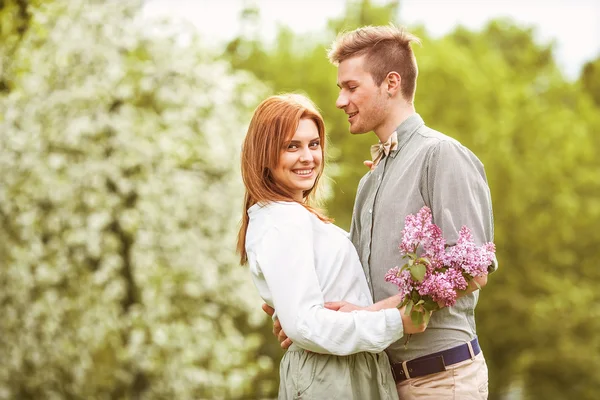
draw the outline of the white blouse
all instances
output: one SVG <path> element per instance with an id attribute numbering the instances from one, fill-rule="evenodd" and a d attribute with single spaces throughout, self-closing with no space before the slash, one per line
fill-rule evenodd
<path id="1" fill-rule="evenodd" d="M 307 350 L 324 354 L 345 355 L 366 351 L 375 353 L 380 352 L 404 335 L 400 311 L 395 308 L 373 312 L 361 310 L 348 313 L 324 309 L 324 302 L 344 300 L 362 307 L 372 305 L 372 298 L 356 251 L 346 232 L 333 224 L 323 222 L 301 205 L 293 202 L 274 202 L 266 205 L 255 204 L 248 211 L 250 219 L 246 239 L 246 246 L 251 274 L 260 295 L 266 303 L 273 307 L 287 336 L 297 345 Z"/>

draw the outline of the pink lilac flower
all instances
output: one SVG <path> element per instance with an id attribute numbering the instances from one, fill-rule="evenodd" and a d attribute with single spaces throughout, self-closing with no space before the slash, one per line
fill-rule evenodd
<path id="1" fill-rule="evenodd" d="M 451 280 L 447 279 L 446 273 L 438 273 L 436 274 L 428 274 L 420 284 L 417 290 L 422 297 L 427 296 L 431 297 L 432 300 L 436 302 L 442 302 L 447 306 L 451 306 L 455 304 L 457 296 L 457 293 L 453 285 Z"/>
<path id="2" fill-rule="evenodd" d="M 446 306 L 452 306 L 456 303 L 457 295 L 457 290 L 464 290 L 467 288 L 468 284 L 461 272 L 455 269 L 449 269 L 444 272 L 439 271 L 431 274 L 427 274 L 422 283 L 419 284 L 417 291 L 422 296 L 429 296 L 434 302 L 442 302 Z"/>
<path id="3" fill-rule="evenodd" d="M 405 226 L 402 232 L 402 241 L 400 247 L 401 252 L 404 256 L 409 253 L 416 253 L 418 246 L 422 246 L 424 251 L 424 255 L 431 259 L 437 259 L 439 255 L 444 253 L 445 241 L 443 237 L 441 229 L 436 225 L 432 223 L 432 215 L 429 207 L 422 207 L 416 215 L 410 214 L 405 218 Z"/>
<path id="4" fill-rule="evenodd" d="M 429 223 L 425 228 L 423 235 L 423 248 L 424 252 L 423 256 L 427 257 L 430 261 L 434 269 L 442 266 L 443 256 L 445 253 L 445 240 L 443 237 L 441 229 L 437 225 Z"/>
<path id="5" fill-rule="evenodd" d="M 399 273 L 399 267 L 397 266 L 387 272 L 384 278 L 386 282 L 390 282 L 395 284 L 398 288 L 398 289 L 403 298 L 404 297 L 411 293 L 413 289 L 412 280 L 409 270 L 404 270 Z"/>
<path id="6" fill-rule="evenodd" d="M 400 246 L 401 253 L 406 254 L 411 253 L 415 253 L 419 244 L 420 244 L 422 238 L 422 234 L 423 225 L 422 221 L 416 215 L 409 214 L 405 219 L 405 225 L 402 231 L 402 240 Z"/>
<path id="7" fill-rule="evenodd" d="M 445 278 L 451 283 L 454 288 L 459 290 L 463 290 L 467 289 L 468 283 L 463 274 L 461 270 L 455 269 L 448 269 L 445 273 Z"/>
<path id="8" fill-rule="evenodd" d="M 405 219 L 405 226 L 401 233 L 403 237 L 400 246 L 400 252 L 403 258 L 409 258 L 426 257 L 429 261 L 423 280 L 419 282 L 413 279 L 409 269 L 399 272 L 399 267 L 391 268 L 385 276 L 385 281 L 393 283 L 397 286 L 403 298 L 408 299 L 414 289 L 425 300 L 429 299 L 447 306 L 453 306 L 456 302 L 458 290 L 465 290 L 473 277 L 488 273 L 487 269 L 494 259 L 495 247 L 494 243 L 487 243 L 479 247 L 475 244 L 470 230 L 465 225 L 461 228 L 456 245 L 446 250 L 442 230 L 433 223 L 430 208 L 424 207 L 415 215 L 409 214 Z M 417 256 L 418 248 L 422 248 L 422 256 Z"/>
<path id="9" fill-rule="evenodd" d="M 449 248 L 443 258 L 443 263 L 450 267 L 461 269 L 472 277 L 478 276 L 486 273 L 489 265 L 491 265 L 494 258 L 495 246 L 492 242 L 479 247 L 475 245 L 471 232 L 466 226 L 462 226 L 456 245 Z"/>

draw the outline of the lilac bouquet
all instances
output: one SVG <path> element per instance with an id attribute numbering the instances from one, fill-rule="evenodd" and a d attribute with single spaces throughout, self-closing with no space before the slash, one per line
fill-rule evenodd
<path id="1" fill-rule="evenodd" d="M 433 223 L 430 209 L 425 206 L 415 215 L 409 214 L 405 219 L 405 226 L 402 232 L 402 241 L 399 247 L 402 258 L 408 260 L 403 266 L 391 268 L 385 276 L 385 281 L 393 283 L 397 286 L 404 300 L 399 307 L 406 307 L 405 313 L 411 315 L 411 319 L 415 325 L 428 322 L 431 312 L 439 309 L 442 305 L 448 307 L 454 305 L 460 292 L 466 290 L 471 280 L 480 288 L 474 277 L 486 274 L 495 257 L 495 244 L 487 243 L 479 247 L 475 244 L 470 230 L 465 225 L 461 228 L 456 245 L 447 248 L 441 229 Z M 417 255 L 420 246 L 423 250 Z"/>

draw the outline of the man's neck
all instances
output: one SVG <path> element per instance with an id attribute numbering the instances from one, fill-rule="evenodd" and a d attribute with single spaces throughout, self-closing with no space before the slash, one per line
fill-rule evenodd
<path id="1" fill-rule="evenodd" d="M 411 104 L 407 104 L 403 106 L 396 108 L 392 114 L 391 113 L 384 124 L 383 124 L 374 131 L 376 135 L 382 143 L 385 143 L 398 126 L 412 115 L 416 113 L 414 106 Z"/>

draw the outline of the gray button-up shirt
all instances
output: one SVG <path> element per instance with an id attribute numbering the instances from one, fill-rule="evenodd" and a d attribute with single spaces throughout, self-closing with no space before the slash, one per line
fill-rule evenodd
<path id="1" fill-rule="evenodd" d="M 422 206 L 426 205 L 432 210 L 433 222 L 440 227 L 448 244 L 455 244 L 461 227 L 465 225 L 470 228 L 477 245 L 493 241 L 493 218 L 490 192 L 483 165 L 473 153 L 454 139 L 427 127 L 418 114 L 413 114 L 397 128 L 398 148 L 380 162 L 376 169 L 367 173 L 360 181 L 355 202 L 350 236 L 357 250 L 375 301 L 381 300 L 397 293 L 395 285 L 384 281 L 385 274 L 391 268 L 402 264 L 399 248 L 405 216 L 417 213 Z M 476 291 L 459 299 L 455 306 L 434 312 L 425 333 L 413 334 L 405 350 L 404 338 L 391 345 L 387 351 L 392 362 L 400 362 L 456 346 L 471 340 L 476 334 L 474 311 L 480 292 Z M 492 271 L 498 266 L 495 262 Z"/>

